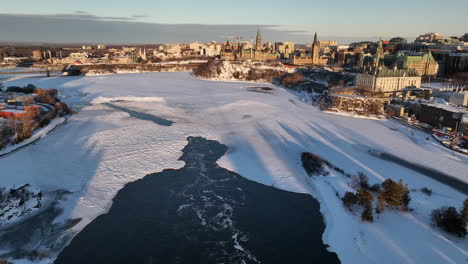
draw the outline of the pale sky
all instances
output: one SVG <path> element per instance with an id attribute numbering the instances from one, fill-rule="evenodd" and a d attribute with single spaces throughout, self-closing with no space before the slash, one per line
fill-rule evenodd
<path id="1" fill-rule="evenodd" d="M 468 31 L 468 1 L 464 0 L 395 0 L 391 1 L 363 0 L 352 1 L 346 0 L 329 0 L 325 1 L 307 0 L 271 1 L 251 0 L 219 1 L 209 0 L 178 0 L 174 1 L 144 0 L 84 0 L 74 1 L 52 0 L 15 0 L 13 1 L 2 1 L 0 9 L 0 41 L 88 42 L 131 43 L 143 43 L 181 41 L 199 41 L 222 40 L 229 36 L 239 35 L 248 40 L 259 24 L 264 32 L 264 39 L 270 41 L 279 41 L 290 40 L 298 42 L 310 42 L 310 35 L 317 31 L 322 39 L 356 40 L 375 39 L 379 37 L 388 38 L 396 36 L 408 37 L 411 41 L 418 35 L 428 32 L 438 32 L 448 36 L 461 36 Z M 158 36 L 148 37 L 150 33 Z"/>

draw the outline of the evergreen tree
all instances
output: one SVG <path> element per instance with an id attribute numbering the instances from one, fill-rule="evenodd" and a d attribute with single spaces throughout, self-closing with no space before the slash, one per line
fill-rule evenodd
<path id="1" fill-rule="evenodd" d="M 373 222 L 373 218 L 372 207 L 371 203 L 369 203 L 364 206 L 364 209 L 361 215 L 361 219 L 364 221 L 371 222 Z"/>
<path id="2" fill-rule="evenodd" d="M 358 173 L 360 187 L 367 190 L 370 189 L 370 186 L 368 182 L 368 176 L 361 172 Z"/>
<path id="3" fill-rule="evenodd" d="M 359 196 L 357 194 L 350 192 L 346 192 L 342 199 L 341 199 L 344 205 L 348 210 L 352 211 L 352 205 L 358 204 L 360 199 Z"/>
<path id="4" fill-rule="evenodd" d="M 371 204 L 374 199 L 373 195 L 368 191 L 364 189 L 360 189 L 358 193 L 359 198 L 360 200 L 360 204 L 364 206 L 367 204 Z"/>
<path id="5" fill-rule="evenodd" d="M 390 206 L 388 207 L 398 208 L 402 210 L 407 210 L 411 197 L 410 198 L 408 187 L 404 185 L 401 180 L 397 183 L 390 179 L 386 179 L 382 184 L 382 190 L 379 196 L 379 202 L 381 202 L 385 205 Z"/>
<path id="6" fill-rule="evenodd" d="M 465 237 L 467 233 L 466 224 L 463 218 L 462 214 L 457 212 L 456 208 L 452 207 L 446 207 L 434 210 L 433 209 L 431 216 L 433 223 L 442 229 L 449 233 L 456 235 L 460 237 Z"/>

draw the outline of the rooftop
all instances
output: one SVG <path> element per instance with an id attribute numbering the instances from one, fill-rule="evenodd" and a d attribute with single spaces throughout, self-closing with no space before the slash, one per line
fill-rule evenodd
<path id="1" fill-rule="evenodd" d="M 468 114 L 468 108 L 455 106 L 450 104 L 444 104 L 432 102 L 430 103 L 423 103 L 423 105 L 425 105 L 441 109 L 451 112 L 455 113 Z"/>
<path id="2" fill-rule="evenodd" d="M 416 70 L 412 68 L 410 69 L 394 69 L 396 68 L 391 69 L 387 67 L 378 67 L 380 68 L 375 68 L 369 72 L 366 73 L 378 77 L 418 77 L 420 76 Z"/>

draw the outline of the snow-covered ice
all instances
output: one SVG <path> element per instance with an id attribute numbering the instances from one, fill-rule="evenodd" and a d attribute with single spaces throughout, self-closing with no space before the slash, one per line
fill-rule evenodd
<path id="1" fill-rule="evenodd" d="M 327 226 L 323 239 L 344 263 L 464 263 L 468 257 L 468 242 L 445 233 L 430 225 L 430 211 L 441 206 L 461 206 L 466 195 L 415 171 L 370 155 L 374 151 L 390 153 L 405 160 L 443 172 L 464 182 L 468 182 L 468 157 L 445 148 L 422 132 L 417 131 L 391 120 L 368 120 L 324 113 L 284 89 L 270 85 L 274 90 L 270 93 L 249 92 L 252 83 L 204 81 L 195 79 L 188 73 L 149 73 L 100 76 L 15 79 L 5 85 L 24 85 L 31 83 L 42 88 L 57 88 L 64 101 L 81 108 L 79 113 L 72 116 L 68 122 L 37 142 L 14 153 L 0 158 L 1 175 L 0 186 L 16 186 L 28 183 L 43 190 L 67 189 L 74 192 L 71 198 L 64 202 L 65 212 L 57 221 L 79 217 L 84 218 L 74 229 L 79 230 L 110 207 L 112 198 L 126 183 L 167 168 L 179 168 L 184 165 L 179 159 L 188 136 L 203 136 L 228 145 L 230 151 L 217 162 L 222 166 L 252 180 L 289 191 L 309 193 L 319 200 Z M 412 190 L 427 187 L 434 191 L 431 197 L 417 191 L 411 192 L 413 212 L 399 212 L 387 210 L 373 223 L 362 223 L 359 214 L 351 214 L 343 207 L 338 196 L 351 189 L 347 178 L 333 171 L 329 177 L 308 177 L 300 162 L 301 152 L 312 152 L 350 173 L 363 172 L 368 175 L 370 184 L 379 183 L 387 178 L 402 179 Z M 131 117 L 127 113 L 102 104 L 112 101 L 115 105 L 175 122 L 170 127 Z"/>

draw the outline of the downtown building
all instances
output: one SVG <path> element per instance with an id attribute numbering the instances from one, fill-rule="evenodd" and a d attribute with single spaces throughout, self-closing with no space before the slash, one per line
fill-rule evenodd
<path id="1" fill-rule="evenodd" d="M 310 56 L 309 56 L 304 52 L 302 52 L 298 55 L 292 55 L 291 59 L 291 63 L 294 65 L 326 65 L 328 62 L 328 58 L 324 58 L 320 56 L 320 44 L 317 38 L 317 33 L 315 33 L 314 38 L 314 40 L 312 44 Z"/>
<path id="2" fill-rule="evenodd" d="M 391 69 L 384 66 L 381 66 L 377 68 L 372 68 L 371 70 L 361 73 L 357 73 L 355 81 L 355 88 L 367 90 L 373 92 L 389 92 L 400 91 L 406 88 L 421 88 L 421 77 L 418 72 L 414 69 L 399 69 L 395 68 Z"/>
<path id="3" fill-rule="evenodd" d="M 405 52 L 401 51 L 394 54 L 389 54 L 385 56 L 384 60 L 386 65 L 395 66 L 400 69 L 414 69 L 422 76 L 433 76 L 437 75 L 439 67 L 431 52 Z"/>
<path id="4" fill-rule="evenodd" d="M 238 43 L 235 45 L 227 41 L 222 50 L 220 55 L 222 60 L 242 60 L 261 61 L 276 60 L 280 58 L 280 53 L 276 51 L 268 44 L 266 48 L 262 43 L 262 39 L 261 34 L 259 29 L 257 33 L 255 45 L 253 48 L 250 43 Z"/>

